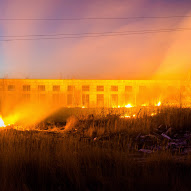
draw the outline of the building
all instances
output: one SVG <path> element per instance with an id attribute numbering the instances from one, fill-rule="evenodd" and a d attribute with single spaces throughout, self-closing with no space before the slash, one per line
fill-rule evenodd
<path id="1" fill-rule="evenodd" d="M 22 103 L 38 103 L 49 104 L 53 106 L 66 107 L 121 107 L 151 105 L 156 105 L 160 101 L 164 104 L 181 104 L 187 102 L 186 97 L 189 91 L 190 84 L 189 82 L 174 80 L 44 80 L 38 79 L 0 79 L 0 110 L 8 106 L 11 108 Z"/>

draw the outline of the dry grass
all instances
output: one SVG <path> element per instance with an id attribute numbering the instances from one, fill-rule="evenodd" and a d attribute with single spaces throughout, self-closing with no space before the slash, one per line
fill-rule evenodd
<path id="1" fill-rule="evenodd" d="M 1 190 L 58 190 L 190 190 L 191 166 L 190 159 L 190 155 L 184 157 L 184 161 L 177 160 L 176 156 L 169 151 L 157 152 L 147 155 L 136 152 L 137 146 L 131 139 L 141 133 L 148 133 L 159 125 L 163 124 L 171 126 L 175 129 L 179 129 L 186 130 L 190 129 L 190 123 L 191 109 L 170 109 L 166 108 L 157 115 L 153 117 L 145 114 L 138 118 L 134 119 L 121 119 L 116 115 L 87 117 L 82 120 L 80 118 L 72 117 L 67 121 L 67 131 L 51 131 L 53 132 L 35 130 L 27 131 L 18 131 L 13 129 L 0 131 L 0 186 Z M 109 134 L 109 139 L 104 139 L 101 141 L 92 141 L 96 137 L 102 137 Z M 89 141 L 85 141 L 82 137 L 90 137 Z"/>

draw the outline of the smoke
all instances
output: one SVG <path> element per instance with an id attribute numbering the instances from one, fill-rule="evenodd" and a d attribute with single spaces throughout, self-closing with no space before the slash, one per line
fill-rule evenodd
<path id="1" fill-rule="evenodd" d="M 70 116 L 67 120 L 67 122 L 64 130 L 67 131 L 69 131 L 75 128 L 76 128 L 76 127 L 78 120 L 75 116 Z"/>
<path id="2" fill-rule="evenodd" d="M 156 72 L 155 78 L 176 79 L 187 79 L 190 71 L 191 71 L 191 56 L 190 52 L 191 46 L 191 30 L 184 31 L 180 32 L 176 32 L 172 34 L 173 36 L 173 40 L 168 49 L 164 58 L 164 59 L 159 66 L 157 71 Z M 180 23 L 179 28 L 190 28 L 191 26 L 191 18 L 186 18 Z M 190 13 L 187 15 L 191 15 L 191 11 Z"/>
<path id="3" fill-rule="evenodd" d="M 34 52 L 33 47 L 35 42 L 25 41 L 8 41 L 6 42 L 2 42 L 3 55 L 2 56 L 3 60 L 1 64 L 4 69 L 4 75 L 1 77 L 7 76 L 10 78 L 28 78 L 33 76 L 34 70 L 32 73 L 30 70 L 30 66 L 35 64 L 32 58 L 34 54 L 32 53 Z M 5 2 L 3 8 L 3 13 L 0 14 L 2 18 L 8 19 L 21 18 L 39 18 L 43 17 L 47 15 L 51 6 L 51 0 L 44 0 L 36 1 L 38 0 L 30 1 L 25 1 L 21 0 L 9 1 L 9 0 Z M 33 34 L 38 33 L 38 29 L 40 23 L 31 21 L 1 21 L 2 35 L 7 36 L 16 36 L 29 35 Z M 8 37 L 4 39 L 14 39 L 12 38 Z"/>
<path id="4" fill-rule="evenodd" d="M 39 123 L 52 114 L 58 110 L 59 109 L 58 105 L 56 108 L 56 106 L 54 107 L 46 103 L 47 104 L 43 103 L 32 103 L 28 104 L 16 104 L 16 106 L 10 110 L 7 106 L 7 109 L 5 106 L 3 109 L 3 118 L 5 122 L 6 126 L 8 124 L 20 125 L 24 127 L 35 125 Z"/>
<path id="5" fill-rule="evenodd" d="M 190 31 L 182 31 L 183 32 L 149 34 L 109 37 L 103 36 L 94 38 L 90 38 L 24 41 L 3 42 L 1 46 L 2 52 L 1 69 L 3 78 L 7 73 L 9 78 L 69 78 L 92 79 L 134 79 L 169 78 L 182 77 L 190 69 L 189 64 L 190 59 L 189 52 L 189 48 Z M 190 10 L 190 2 L 185 0 L 173 2 L 169 1 L 154 1 L 148 0 L 126 1 L 90 1 L 86 0 L 73 2 L 74 1 L 45 0 L 25 2 L 20 0 L 15 1 L 5 1 L 3 5 L 4 9 L 0 14 L 2 18 L 54 18 L 107 17 L 149 16 L 182 15 L 188 14 Z M 175 19 L 145 19 L 127 20 L 63 21 L 52 22 L 32 21 L 1 21 L 1 29 L 0 33 L 3 35 L 21 35 L 44 34 L 97 32 L 116 31 L 125 31 L 168 28 L 184 27 L 188 28 L 190 23 L 190 19 L 185 19 L 177 18 Z"/>

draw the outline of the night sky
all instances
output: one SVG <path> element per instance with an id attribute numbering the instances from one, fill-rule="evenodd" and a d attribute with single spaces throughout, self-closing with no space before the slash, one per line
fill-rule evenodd
<path id="1" fill-rule="evenodd" d="M 70 20 L 0 20 L 0 41 L 0 60 L 0 78 L 41 78 L 84 79 L 126 79 L 185 78 L 191 68 L 191 30 L 185 30 L 177 32 L 170 32 L 133 35 L 103 36 L 95 37 L 66 38 L 52 39 L 24 40 L 4 41 L 6 38 L 10 40 L 23 38 L 26 39 L 37 38 L 31 35 L 79 34 L 84 33 L 96 33 L 128 31 L 152 30 L 182 28 L 191 28 L 191 17 L 176 17 L 178 18 L 158 19 L 116 19 L 104 20 L 105 19 Z M 178 15 L 185 16 L 191 16 L 191 0 L 128 0 L 124 1 L 120 0 L 75 0 L 0 0 L 0 19 L 48 19 L 99 18 L 150 17 L 158 17 Z"/>

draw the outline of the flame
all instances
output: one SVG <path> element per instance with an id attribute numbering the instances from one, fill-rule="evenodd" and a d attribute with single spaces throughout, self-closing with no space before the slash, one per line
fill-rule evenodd
<path id="1" fill-rule="evenodd" d="M 129 103 L 130 104 L 124 105 L 112 106 L 112 108 L 125 108 L 123 107 L 128 108 L 135 107 L 133 105 Z"/>
<path id="2" fill-rule="evenodd" d="M 0 127 L 5 127 L 10 126 L 14 124 L 15 124 L 16 118 L 17 120 L 16 116 L 14 116 L 12 115 L 7 117 L 3 119 L 1 115 L 0 116 Z"/>
<path id="3" fill-rule="evenodd" d="M 0 127 L 6 127 L 6 124 L 5 126 L 4 122 L 1 115 L 0 117 Z"/>
<path id="4" fill-rule="evenodd" d="M 130 104 L 125 105 L 126 108 L 129 108 L 134 107 Z"/>
<path id="5" fill-rule="evenodd" d="M 120 116 L 120 118 L 131 118 L 131 116 L 127 115 L 123 115 L 125 116 Z"/>
<path id="6" fill-rule="evenodd" d="M 134 113 L 132 116 L 128 115 L 121 115 L 120 118 L 135 118 L 136 116 Z"/>
<path id="7" fill-rule="evenodd" d="M 160 101 L 155 105 L 157 106 L 161 106 L 161 102 Z"/>
<path id="8" fill-rule="evenodd" d="M 9 126 L 15 124 L 18 120 L 19 116 L 15 114 L 14 115 L 10 115 L 4 118 L 4 122 L 6 126 Z"/>
<path id="9" fill-rule="evenodd" d="M 151 116 L 153 116 L 157 115 L 157 113 L 151 113 Z"/>

